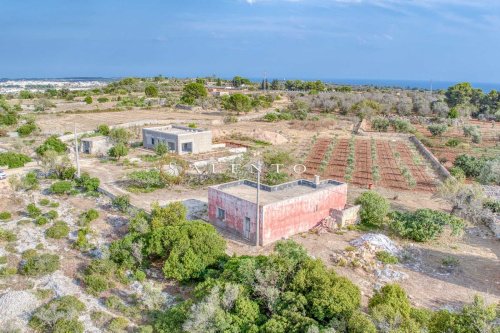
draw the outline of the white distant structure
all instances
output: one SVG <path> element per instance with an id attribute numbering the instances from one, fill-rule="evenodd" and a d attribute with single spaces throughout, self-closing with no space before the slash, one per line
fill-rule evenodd
<path id="1" fill-rule="evenodd" d="M 187 126 L 171 125 L 159 127 L 144 128 L 142 132 L 143 136 L 143 146 L 148 149 L 154 149 L 156 145 L 163 143 L 168 147 L 169 151 L 180 155 L 189 154 L 194 154 L 212 151 L 212 132 L 209 130 L 186 127 Z"/>

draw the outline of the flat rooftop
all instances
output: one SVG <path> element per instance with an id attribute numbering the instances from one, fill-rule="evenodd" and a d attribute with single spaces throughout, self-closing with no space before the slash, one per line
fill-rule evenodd
<path id="1" fill-rule="evenodd" d="M 260 199 L 260 205 L 264 205 L 289 199 L 312 193 L 318 190 L 330 187 L 336 187 L 342 185 L 343 183 L 332 180 L 324 180 L 317 184 L 311 181 L 302 179 L 274 186 L 272 186 L 261 184 Z M 241 180 L 212 187 L 223 192 L 251 202 L 256 203 L 256 192 L 257 186 L 256 182 L 245 180 Z"/>
<path id="2" fill-rule="evenodd" d="M 195 128 L 191 128 L 186 126 L 174 125 L 168 125 L 166 126 L 157 127 L 153 127 L 143 128 L 146 130 L 165 133 L 174 134 L 181 134 L 196 133 L 205 132 L 209 130 Z"/>

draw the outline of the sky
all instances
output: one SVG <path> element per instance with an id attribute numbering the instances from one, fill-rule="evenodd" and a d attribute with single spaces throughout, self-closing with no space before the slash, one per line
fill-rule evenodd
<path id="1" fill-rule="evenodd" d="M 286 79 L 391 79 L 447 81 L 500 82 L 500 0 L 140 0 L 22 0 L 0 0 L 0 78 L 53 77 L 96 77 L 155 76 L 197 77 L 213 75 L 224 77 L 239 75 L 255 78 L 264 77 Z"/>

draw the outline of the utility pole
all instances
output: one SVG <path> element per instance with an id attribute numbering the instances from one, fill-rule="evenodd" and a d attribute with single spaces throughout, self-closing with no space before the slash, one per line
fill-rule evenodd
<path id="1" fill-rule="evenodd" d="M 256 247 L 260 246 L 260 195 L 260 186 L 261 170 L 262 166 L 260 160 L 257 164 L 257 182 L 256 203 Z"/>
<path id="2" fill-rule="evenodd" d="M 81 174 L 80 170 L 79 155 L 78 142 L 76 128 L 76 124 L 75 122 L 74 129 L 74 133 L 75 157 L 76 164 L 77 170 L 77 178 L 80 178 Z"/>

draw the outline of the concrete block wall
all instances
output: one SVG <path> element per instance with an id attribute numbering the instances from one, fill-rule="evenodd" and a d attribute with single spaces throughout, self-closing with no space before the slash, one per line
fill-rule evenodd
<path id="1" fill-rule="evenodd" d="M 338 227 L 341 228 L 357 223 L 357 222 L 359 218 L 359 211 L 361 207 L 360 205 L 356 205 L 354 206 L 348 206 L 345 208 L 340 210 L 338 209 L 333 209 L 331 212 L 330 216 L 335 220 Z"/>
<path id="2" fill-rule="evenodd" d="M 338 186 L 323 188 L 309 194 L 292 198 L 282 201 L 263 206 L 262 221 L 263 221 L 261 237 L 261 244 L 265 245 L 276 241 L 299 233 L 308 231 L 319 223 L 323 219 L 329 216 L 331 209 L 342 209 L 346 205 L 347 195 L 347 184 L 343 184 Z"/>
<path id="3" fill-rule="evenodd" d="M 211 131 L 207 131 L 193 130 L 192 132 L 178 133 L 169 133 L 168 130 L 163 131 L 160 129 L 157 130 L 153 128 L 144 128 L 142 131 L 144 148 L 150 149 L 154 149 L 157 141 L 161 140 L 172 143 L 176 148 L 176 153 L 181 154 L 187 154 L 190 152 L 182 152 L 182 143 L 192 143 L 192 153 L 194 154 L 211 151 L 212 149 L 212 135 Z M 153 137 L 155 140 L 155 145 L 152 144 Z"/>
<path id="4" fill-rule="evenodd" d="M 256 240 L 256 221 L 257 211 L 256 204 L 254 203 L 220 191 L 214 188 L 208 188 L 208 217 L 210 222 L 215 225 L 239 236 L 239 237 L 243 237 L 245 216 L 246 217 L 250 218 L 250 237 L 247 239 L 254 244 Z M 226 217 L 225 221 L 221 221 L 217 219 L 217 208 L 225 209 Z M 260 219 L 262 222 L 262 212 L 260 212 L 261 217 Z"/>

